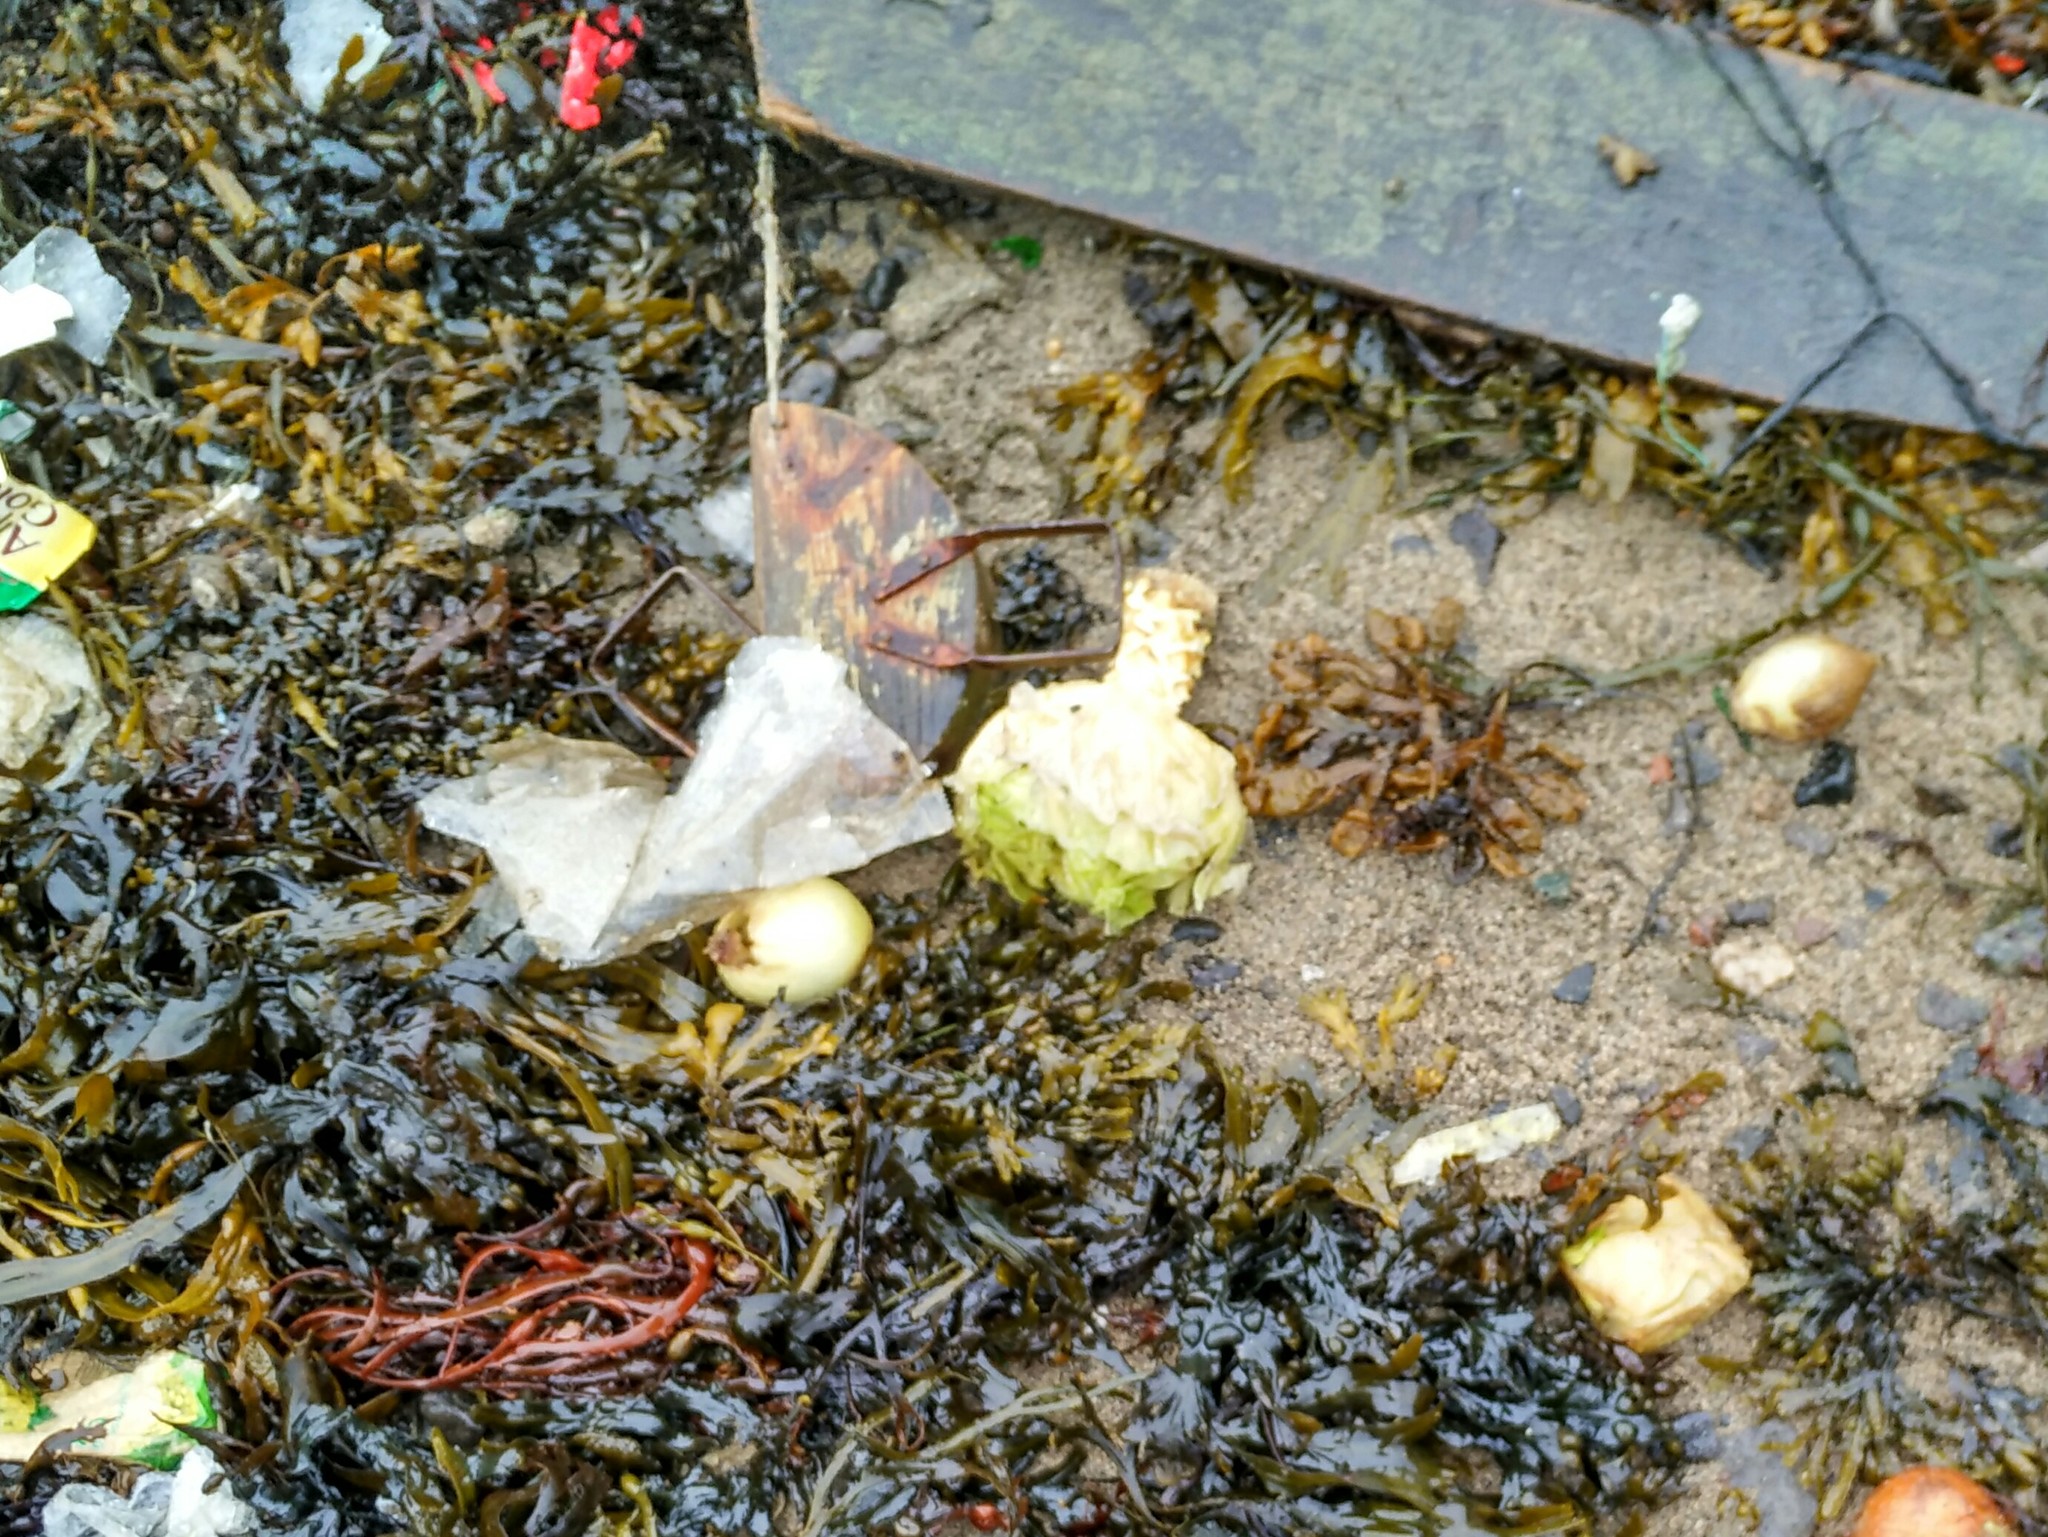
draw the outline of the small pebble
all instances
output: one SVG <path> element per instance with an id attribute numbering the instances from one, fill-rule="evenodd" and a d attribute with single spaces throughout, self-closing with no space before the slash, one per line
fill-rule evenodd
<path id="1" fill-rule="evenodd" d="M 1796 961 L 1790 952 L 1778 941 L 1754 935 L 1746 935 L 1728 941 L 1716 948 L 1711 959 L 1716 978 L 1726 987 L 1747 998 L 1760 997 L 1788 983 L 1796 971 Z"/>
<path id="2" fill-rule="evenodd" d="M 1721 1444 L 1713 1416 L 1703 1411 L 1697 1411 L 1676 1417 L 1671 1423 L 1671 1428 L 1678 1437 L 1681 1451 L 1686 1460 L 1697 1463 L 1713 1461 L 1720 1456 Z"/>
<path id="3" fill-rule="evenodd" d="M 1688 941 L 1697 949 L 1710 949 L 1721 940 L 1724 923 L 1722 914 L 1703 914 L 1691 920 L 1687 928 Z"/>
<path id="4" fill-rule="evenodd" d="M 1837 947 L 1853 951 L 1862 949 L 1867 939 L 1869 925 L 1861 918 L 1842 922 L 1834 936 Z"/>
<path id="5" fill-rule="evenodd" d="M 1996 858 L 2012 860 L 2023 859 L 2025 852 L 2025 843 L 2023 830 L 2016 822 L 1998 821 L 1992 824 L 1988 831 L 1985 844 L 1986 851 Z"/>
<path id="6" fill-rule="evenodd" d="M 1783 830 L 1784 841 L 1790 846 L 1807 854 L 1816 862 L 1824 861 L 1836 850 L 1838 840 L 1834 833 L 1804 821 L 1794 820 L 1786 824 Z"/>
<path id="7" fill-rule="evenodd" d="M 829 406 L 837 395 L 841 376 L 839 368 L 829 360 L 815 357 L 798 366 L 782 387 L 782 397 L 792 403 L 815 406 Z"/>
<path id="8" fill-rule="evenodd" d="M 494 504 L 475 514 L 465 521 L 461 528 L 462 537 L 472 550 L 484 554 L 495 554 L 507 548 L 518 540 L 522 527 L 522 519 L 515 510 Z"/>
<path id="9" fill-rule="evenodd" d="M 1572 880 L 1569 870 L 1546 870 L 1533 877 L 1531 883 L 1532 888 L 1543 901 L 1554 906 L 1564 906 L 1572 899 Z"/>
<path id="10" fill-rule="evenodd" d="M 1835 927 L 1829 920 L 1815 915 L 1804 915 L 1794 921 L 1792 929 L 1792 941 L 1800 949 L 1812 949 L 1835 935 Z"/>
<path id="11" fill-rule="evenodd" d="M 1562 1003 L 1576 1006 L 1585 1004 L 1590 998 L 1595 977 L 1596 968 L 1594 963 L 1581 963 L 1566 973 L 1553 990 L 1553 998 Z"/>
<path id="12" fill-rule="evenodd" d="M 1816 750 L 1807 771 L 1794 789 L 1793 800 L 1796 807 L 1845 805 L 1853 801 L 1857 780 L 1857 764 L 1855 748 L 1842 743 L 1830 741 L 1821 744 Z"/>
<path id="13" fill-rule="evenodd" d="M 1209 957 L 1201 957 L 1190 961 L 1188 967 L 1188 976 L 1195 986 L 1209 990 L 1221 989 L 1242 975 L 1244 968 L 1240 962 Z"/>
<path id="14" fill-rule="evenodd" d="M 1411 554 L 1428 556 L 1435 554 L 1435 547 L 1432 541 L 1424 535 L 1405 533 L 1394 536 L 1389 545 L 1390 552 L 1396 554 Z"/>
<path id="15" fill-rule="evenodd" d="M 1712 724 L 1708 719 L 1688 722 L 1673 742 L 1674 760 L 1682 755 L 1690 760 L 1692 783 L 1695 788 L 1705 788 L 1718 782 L 1723 773 L 1722 764 L 1705 741 Z"/>
<path id="16" fill-rule="evenodd" d="M 1936 982 L 1928 982 L 1923 987 L 1916 1002 L 1916 1014 L 1921 1022 L 1946 1032 L 1959 1034 L 1973 1032 L 1989 1019 L 1990 1006 L 1981 1000 L 1958 993 Z"/>
<path id="17" fill-rule="evenodd" d="M 1449 526 L 1449 533 L 1453 542 L 1466 551 L 1473 561 L 1476 579 L 1481 587 L 1488 586 L 1505 536 L 1482 509 L 1471 508 L 1454 515 Z"/>
<path id="18" fill-rule="evenodd" d="M 1199 917 L 1186 917 L 1175 922 L 1170 931 L 1169 942 L 1201 945 L 1212 944 L 1223 936 L 1222 926 L 1211 919 Z"/>
<path id="19" fill-rule="evenodd" d="M 1767 897 L 1731 902 L 1727 908 L 1727 921 L 1730 926 L 1739 928 L 1768 926 L 1773 922 L 1775 914 L 1774 900 Z"/>
<path id="20" fill-rule="evenodd" d="M 1866 910 L 1874 912 L 1883 909 L 1891 900 L 1891 893 L 1880 888 L 1864 888 L 1862 897 Z"/>
<path id="21" fill-rule="evenodd" d="M 899 257 L 891 255 L 876 263 L 861 286 L 858 297 L 861 307 L 877 314 L 884 312 L 893 304 L 908 277 L 907 267 Z"/>
<path id="22" fill-rule="evenodd" d="M 1765 1035 L 1752 1031 L 1743 1031 L 1736 1034 L 1734 1042 L 1738 1059 L 1745 1068 L 1755 1068 L 1778 1050 L 1777 1042 Z"/>
<path id="23" fill-rule="evenodd" d="M 1569 1128 L 1578 1126 L 1583 1118 L 1583 1108 L 1580 1100 L 1570 1089 L 1558 1084 L 1551 1089 L 1549 1097 L 1564 1125 Z"/>
<path id="24" fill-rule="evenodd" d="M 854 330 L 832 345 L 832 358 L 848 377 L 858 379 L 866 376 L 888 358 L 894 347 L 894 340 L 886 330 L 871 327 Z"/>
<path id="25" fill-rule="evenodd" d="M 2044 962 L 2044 953 L 2048 953 L 2048 915 L 2040 906 L 2024 910 L 2005 922 L 1981 932 L 1974 943 L 1974 954 L 2000 974 L 2041 976 L 2048 967 Z"/>

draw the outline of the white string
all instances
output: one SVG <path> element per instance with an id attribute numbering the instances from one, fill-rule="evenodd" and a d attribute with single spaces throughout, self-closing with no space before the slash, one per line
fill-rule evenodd
<path id="1" fill-rule="evenodd" d="M 754 197 L 756 227 L 763 251 L 763 329 L 765 350 L 766 392 L 771 425 L 780 429 L 782 422 L 779 392 L 780 360 L 783 342 L 781 313 L 785 295 L 779 229 L 775 211 L 775 176 L 772 144 L 764 141 L 760 148 Z"/>

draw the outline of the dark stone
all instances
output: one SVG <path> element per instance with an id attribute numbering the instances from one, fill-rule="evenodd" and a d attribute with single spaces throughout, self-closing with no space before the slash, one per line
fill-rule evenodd
<path id="1" fill-rule="evenodd" d="M 1572 897 L 1572 879 L 1569 870 L 1545 870 L 1532 878 L 1531 887 L 1542 900 L 1553 906 L 1562 906 L 1568 904 Z"/>
<path id="2" fill-rule="evenodd" d="M 1566 973 L 1553 990 L 1553 998 L 1560 1002 L 1576 1006 L 1583 1005 L 1590 999 L 1596 972 L 1594 963 L 1581 963 Z"/>
<path id="3" fill-rule="evenodd" d="M 891 255 L 877 261 L 859 290 L 858 301 L 862 308 L 879 315 L 891 306 L 907 280 L 909 274 L 905 263 L 897 256 Z"/>
<path id="4" fill-rule="evenodd" d="M 2024 831 L 2017 822 L 1997 821 L 1992 824 L 1988 831 L 1985 844 L 1987 852 L 1998 858 L 2012 860 L 2024 859 L 2025 853 Z"/>
<path id="5" fill-rule="evenodd" d="M 1690 764 L 1693 787 L 1705 788 L 1718 782 L 1723 772 L 1721 763 L 1705 741 L 1712 724 L 1709 720 L 1696 720 L 1687 723 L 1673 743 L 1674 765 L 1683 761 Z M 1682 772 L 1679 783 L 1681 790 L 1684 782 Z"/>
<path id="6" fill-rule="evenodd" d="M 1412 533 L 1404 533 L 1395 536 L 1390 542 L 1389 549 L 1394 554 L 1409 554 L 1432 555 L 1436 551 L 1433 542 L 1425 536 Z"/>
<path id="7" fill-rule="evenodd" d="M 1891 893 L 1881 888 L 1870 887 L 1863 890 L 1862 897 L 1866 910 L 1874 912 L 1888 905 L 1891 900 Z"/>
<path id="8" fill-rule="evenodd" d="M 1169 943 L 1212 944 L 1223 936 L 1222 925 L 1210 919 L 1198 917 L 1181 918 L 1173 925 L 1169 935 Z"/>
<path id="9" fill-rule="evenodd" d="M 1855 794 L 1857 773 L 1855 748 L 1842 743 L 1830 741 L 1821 744 L 1816 750 L 1806 773 L 1797 784 L 1793 793 L 1794 804 L 1799 807 L 1844 805 L 1852 801 Z"/>
<path id="10" fill-rule="evenodd" d="M 782 387 L 782 398 L 794 403 L 817 406 L 829 406 L 837 396 L 841 377 L 839 368 L 829 360 L 814 358 L 798 366 Z"/>
<path id="11" fill-rule="evenodd" d="M 1583 1109 L 1580 1099 L 1567 1087 L 1559 1084 L 1551 1089 L 1549 1096 L 1563 1123 L 1567 1128 L 1579 1126 L 1583 1117 Z"/>
<path id="12" fill-rule="evenodd" d="M 879 328 L 863 328 L 851 332 L 834 343 L 831 350 L 833 359 L 848 377 L 859 379 L 871 372 L 893 352 L 894 342 L 888 332 Z"/>
<path id="13" fill-rule="evenodd" d="M 1450 538 L 1472 558 L 1478 584 L 1484 588 L 1490 583 L 1499 551 L 1504 541 L 1504 535 L 1483 510 L 1471 508 L 1454 515 L 1449 526 Z"/>
<path id="14" fill-rule="evenodd" d="M 1916 1005 L 1916 1014 L 1921 1022 L 1946 1032 L 1959 1034 L 1973 1032 L 1989 1020 L 1990 1006 L 1981 1000 L 1957 993 L 1937 982 L 1928 982 L 1921 990 Z"/>
<path id="15" fill-rule="evenodd" d="M 1766 898 L 1730 902 L 1726 908 L 1727 923 L 1733 927 L 1764 927 L 1772 923 L 1775 915 L 1774 899 Z"/>
<path id="16" fill-rule="evenodd" d="M 1802 821 L 1794 820 L 1787 823 L 1783 830 L 1784 841 L 1792 847 L 1806 853 L 1816 862 L 1826 859 L 1834 852 L 1838 841 L 1834 833 Z"/>
<path id="17" fill-rule="evenodd" d="M 1226 986 L 1242 975 L 1244 968 L 1240 962 L 1212 957 L 1192 958 L 1188 964 L 1188 975 L 1193 985 L 1208 990 L 1216 990 Z"/>

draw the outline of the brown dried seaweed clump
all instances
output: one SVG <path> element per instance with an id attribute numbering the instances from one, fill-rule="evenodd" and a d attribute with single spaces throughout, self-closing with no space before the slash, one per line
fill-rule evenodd
<path id="1" fill-rule="evenodd" d="M 1469 879 L 1484 865 L 1509 878 L 1527 873 L 1522 857 L 1542 848 L 1544 822 L 1576 822 L 1588 802 L 1575 777 L 1579 760 L 1545 743 L 1519 749 L 1509 739 L 1505 688 L 1480 697 L 1448 682 L 1446 664 L 1463 619 L 1462 606 L 1446 598 L 1427 621 L 1370 610 L 1365 628 L 1375 656 L 1360 656 L 1313 634 L 1277 646 L 1270 668 L 1285 697 L 1267 706 L 1253 734 L 1237 748 L 1241 784 L 1250 813 L 1263 818 L 1295 817 L 1340 806 L 1329 840 L 1347 858 L 1381 846 L 1407 855 L 1447 850 L 1454 878 Z"/>

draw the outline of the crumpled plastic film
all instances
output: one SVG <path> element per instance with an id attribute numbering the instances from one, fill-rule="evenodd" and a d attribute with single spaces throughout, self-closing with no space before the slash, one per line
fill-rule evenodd
<path id="1" fill-rule="evenodd" d="M 867 707 L 849 682 L 845 663 L 807 640 L 765 636 L 748 643 L 728 670 L 724 697 L 702 724 L 696 758 L 673 793 L 650 765 L 614 744 L 534 736 L 491 749 L 483 772 L 433 791 L 419 806 L 427 827 L 485 848 L 541 952 L 559 964 L 589 967 L 646 948 L 720 914 L 747 891 L 858 868 L 897 848 L 943 834 L 953 825 L 944 793 L 902 739 Z"/>

